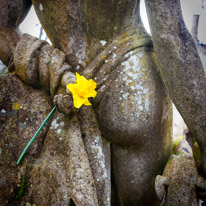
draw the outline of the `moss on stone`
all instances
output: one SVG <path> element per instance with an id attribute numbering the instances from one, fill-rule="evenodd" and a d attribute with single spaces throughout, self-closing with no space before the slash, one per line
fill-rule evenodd
<path id="1" fill-rule="evenodd" d="M 200 163 L 200 149 L 196 141 L 195 142 L 193 148 L 193 157 L 197 165 L 201 164 Z"/>
<path id="2" fill-rule="evenodd" d="M 178 138 L 174 139 L 173 138 L 172 147 L 172 154 L 175 154 L 176 148 L 181 140 L 185 139 L 184 136 L 179 136 Z"/>
<path id="3" fill-rule="evenodd" d="M 25 195 L 27 186 L 27 182 L 26 175 L 23 175 L 22 178 L 22 182 L 20 190 L 16 196 L 15 197 L 16 200 L 21 200 L 21 198 Z"/>

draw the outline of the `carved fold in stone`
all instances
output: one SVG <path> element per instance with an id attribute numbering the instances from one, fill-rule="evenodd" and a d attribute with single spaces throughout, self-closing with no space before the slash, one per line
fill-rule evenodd
<path id="1" fill-rule="evenodd" d="M 111 181 L 110 174 L 111 168 L 110 164 L 111 160 L 110 158 L 106 163 L 106 159 L 105 154 L 109 155 L 110 157 L 110 146 L 108 142 L 107 144 L 109 145 L 104 145 L 103 142 L 97 121 L 95 115 L 93 108 L 89 107 L 82 107 L 79 112 L 81 129 L 85 146 L 90 164 L 98 197 L 99 205 L 110 205 L 111 199 Z"/>
<path id="2" fill-rule="evenodd" d="M 95 206 L 99 205 L 98 203 L 96 191 L 88 158 L 81 135 L 80 131 L 79 122 L 78 122 L 76 117 L 73 117 L 70 123 L 70 127 L 68 131 L 70 136 L 69 139 L 70 150 L 71 149 L 69 160 L 70 158 L 70 162 L 68 170 L 70 179 L 71 189 L 71 196 L 74 201 L 76 205 L 88 205 Z"/>
<path id="3" fill-rule="evenodd" d="M 65 62 L 65 57 L 64 53 L 57 49 L 54 49 L 51 55 L 52 55 L 49 70 L 50 68 L 50 92 L 52 99 L 56 93 L 58 88 L 61 81 L 61 79 L 63 75 L 66 71 L 69 71 L 71 67 L 67 64 L 63 62 Z"/>
<path id="4" fill-rule="evenodd" d="M 29 195 L 32 196 L 34 202 L 38 205 L 68 205 L 71 198 L 76 205 L 81 206 L 89 205 L 87 206 L 98 206 L 97 194 L 87 153 L 83 142 L 78 119 L 76 114 L 72 117 L 66 116 L 60 113 L 54 112 L 53 119 L 46 137 L 41 157 L 34 162 L 32 166 L 32 170 L 30 172 L 32 186 L 29 191 Z"/>
<path id="5" fill-rule="evenodd" d="M 53 49 L 50 44 L 44 44 L 41 49 L 39 55 L 39 77 L 41 84 L 41 86 L 45 88 L 49 93 L 50 90 L 50 72 L 49 68 L 51 61 L 51 57 Z"/>
<path id="6" fill-rule="evenodd" d="M 111 77 L 115 77 L 117 75 L 111 75 L 111 73 L 115 72 L 121 64 L 121 63 L 125 61 L 132 55 L 134 55 L 136 49 L 143 47 L 151 48 L 152 46 L 152 42 L 151 37 L 143 32 L 135 31 L 131 31 L 121 36 L 110 43 L 92 62 L 87 66 L 83 72 L 83 75 L 88 78 L 94 78 L 97 84 L 97 89 L 98 91 L 94 101 L 96 106 L 96 104 L 100 101 L 108 87 L 114 79 Z"/>
<path id="7" fill-rule="evenodd" d="M 39 77 L 38 55 L 38 51 L 41 47 L 43 45 L 47 42 L 41 41 L 36 38 L 31 36 L 27 34 L 24 34 L 21 39 L 18 43 L 16 48 L 14 52 L 14 59 L 15 71 L 16 75 L 20 77 L 20 79 L 26 83 L 27 85 L 31 85 L 35 87 L 39 87 L 40 86 Z"/>
<path id="8" fill-rule="evenodd" d="M 24 34 L 18 44 L 15 50 L 14 55 L 14 59 L 15 71 L 16 75 L 20 77 L 26 84 L 31 85 L 35 87 L 42 87 L 50 92 L 50 93 L 53 98 L 56 93 L 61 81 L 63 74 L 67 71 L 71 71 L 71 66 L 65 63 L 65 57 L 64 53 L 57 49 L 55 49 L 46 42 L 38 39 L 27 34 Z"/>

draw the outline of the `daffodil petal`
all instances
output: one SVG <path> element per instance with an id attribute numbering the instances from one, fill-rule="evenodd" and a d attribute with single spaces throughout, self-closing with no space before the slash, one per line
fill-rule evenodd
<path id="1" fill-rule="evenodd" d="M 96 82 L 91 79 L 89 79 L 88 82 L 88 84 L 91 89 L 95 89 L 96 87 Z"/>
<path id="2" fill-rule="evenodd" d="M 77 85 L 78 84 L 68 84 L 67 87 L 70 92 L 73 93 L 75 92 Z"/>
<path id="3" fill-rule="evenodd" d="M 89 91 L 87 95 L 84 96 L 88 98 L 91 97 L 95 97 L 97 94 L 98 93 L 94 90 L 90 90 L 92 91 Z"/>
<path id="4" fill-rule="evenodd" d="M 81 77 L 76 71 L 76 80 L 77 84 L 81 81 Z"/>
<path id="5" fill-rule="evenodd" d="M 77 81 L 76 79 L 77 84 L 83 84 L 87 83 L 88 80 L 83 76 L 80 76 L 76 71 L 76 77 Z"/>
<path id="6" fill-rule="evenodd" d="M 73 95 L 73 99 L 74 107 L 79 108 L 84 104 L 85 100 L 85 99 L 80 97 L 77 95 Z"/>
<path id="7" fill-rule="evenodd" d="M 85 100 L 84 105 L 88 106 L 91 105 L 91 104 L 88 99 L 89 98 L 85 98 Z"/>
<path id="8" fill-rule="evenodd" d="M 76 74 L 76 84 L 68 84 L 67 87 L 69 91 L 71 91 L 73 97 L 73 101 L 74 105 L 76 108 L 80 108 L 83 104 L 87 106 L 91 104 L 88 99 L 90 97 L 94 97 L 98 94 L 97 93 L 95 90 L 96 86 L 96 82 L 95 82 L 91 79 L 87 80 L 86 78 L 82 76 L 77 73 Z"/>

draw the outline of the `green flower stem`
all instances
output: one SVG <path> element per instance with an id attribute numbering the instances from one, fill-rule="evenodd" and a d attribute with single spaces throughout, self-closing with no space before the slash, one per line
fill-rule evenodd
<path id="1" fill-rule="evenodd" d="M 56 108 L 57 107 L 54 107 L 44 121 L 35 134 L 29 142 L 23 151 L 19 158 L 17 162 L 17 165 L 20 165 L 23 158 L 25 154 L 33 142 L 41 131 L 50 118 L 54 112 Z"/>

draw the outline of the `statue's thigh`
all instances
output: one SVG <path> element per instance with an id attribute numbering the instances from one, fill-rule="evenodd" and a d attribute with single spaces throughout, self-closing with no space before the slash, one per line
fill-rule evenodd
<path id="1" fill-rule="evenodd" d="M 169 142 L 172 121 L 171 104 L 170 100 L 166 92 L 166 90 L 153 58 L 153 52 L 146 47 L 142 47 L 135 50 L 135 51 L 128 53 L 128 59 L 123 61 L 113 73 L 112 73 L 110 78 L 115 79 L 109 85 L 96 110 L 101 132 L 105 138 L 111 142 L 111 143 L 124 146 L 145 144 L 145 143 L 153 145 L 154 143 L 162 141 L 163 137 L 168 137 Z"/>
<path id="2" fill-rule="evenodd" d="M 171 148 L 172 109 L 170 100 L 166 92 L 166 90 L 153 58 L 153 51 L 146 47 L 141 47 L 128 54 L 128 59 L 122 62 L 120 66 L 116 69 L 116 75 L 108 88 L 97 109 L 97 114 L 101 131 L 104 137 L 112 143 L 112 149 L 113 171 L 117 192 L 120 197 L 120 201 L 124 203 L 123 205 L 155 205 L 156 199 L 154 188 L 154 180 L 157 174 L 160 174 L 170 154 Z"/>

